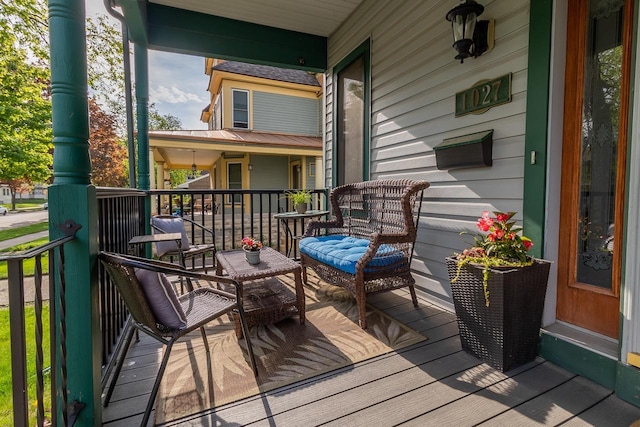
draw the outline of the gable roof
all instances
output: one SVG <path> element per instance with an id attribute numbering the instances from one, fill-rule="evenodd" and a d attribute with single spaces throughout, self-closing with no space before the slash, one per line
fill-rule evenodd
<path id="1" fill-rule="evenodd" d="M 299 70 L 281 68 L 272 66 L 252 64 L 233 61 L 225 61 L 211 68 L 215 71 L 223 71 L 238 74 L 280 81 L 320 87 L 320 84 L 314 75 L 305 71 Z"/>

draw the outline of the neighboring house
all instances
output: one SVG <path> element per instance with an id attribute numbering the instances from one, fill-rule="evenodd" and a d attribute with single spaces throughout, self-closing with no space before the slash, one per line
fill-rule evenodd
<path id="1" fill-rule="evenodd" d="M 0 184 L 0 204 L 7 204 L 11 203 L 11 191 L 8 185 Z"/>
<path id="2" fill-rule="evenodd" d="M 210 77 L 209 90 L 212 102 L 202 111 L 201 119 L 208 124 L 209 130 L 173 131 L 150 131 L 149 138 L 154 160 L 160 165 L 158 171 L 166 175 L 157 177 L 157 183 L 164 182 L 169 169 L 191 169 L 193 164 L 199 170 L 208 170 L 211 181 L 211 188 L 232 189 L 267 189 L 300 188 L 311 189 L 322 187 L 324 182 L 322 163 L 322 86 L 314 74 L 305 71 L 211 59 L 205 59 L 206 72 Z"/>

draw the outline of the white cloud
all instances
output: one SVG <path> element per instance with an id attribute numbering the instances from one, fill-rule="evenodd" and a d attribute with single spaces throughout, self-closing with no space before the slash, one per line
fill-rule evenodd
<path id="1" fill-rule="evenodd" d="M 149 90 L 150 102 L 155 103 L 168 103 L 173 104 L 194 102 L 200 104 L 204 104 L 208 101 L 194 93 L 186 92 L 175 86 L 168 87 L 164 85 L 160 85 Z"/>

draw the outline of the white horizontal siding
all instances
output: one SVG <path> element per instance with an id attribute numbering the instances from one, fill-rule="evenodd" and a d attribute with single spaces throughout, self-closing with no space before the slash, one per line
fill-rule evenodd
<path id="1" fill-rule="evenodd" d="M 521 222 L 524 166 L 526 156 L 524 152 L 528 47 L 529 0 L 496 0 L 484 2 L 485 11 L 481 19 L 495 18 L 495 48 L 480 58 L 466 60 L 464 65 L 455 60 L 450 25 L 443 17 L 455 4 L 435 0 L 405 1 L 365 0 L 344 25 L 329 38 L 329 67 L 325 100 L 327 180 L 330 184 L 333 107 L 331 85 L 332 67 L 370 36 L 371 42 L 371 178 L 407 178 L 428 180 L 432 185 L 425 193 L 413 266 L 418 286 L 435 299 L 448 302 L 451 295 L 443 258 L 469 245 L 472 239 L 458 235 L 462 231 L 475 233 L 475 222 L 483 210 L 517 211 L 516 219 Z M 437 170 L 434 148 L 446 138 L 493 129 L 493 166 L 452 170 Z M 483 114 L 454 117 L 455 93 L 471 87 L 480 80 L 494 78 L 512 72 L 512 102 L 493 108 Z"/>

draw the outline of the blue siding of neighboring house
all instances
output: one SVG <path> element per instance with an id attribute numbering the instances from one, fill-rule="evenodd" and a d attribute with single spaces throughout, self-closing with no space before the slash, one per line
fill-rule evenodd
<path id="1" fill-rule="evenodd" d="M 287 156 L 259 155 L 252 154 L 250 158 L 253 169 L 250 173 L 250 189 L 277 189 L 288 188 L 288 160 Z"/>
<path id="2" fill-rule="evenodd" d="M 254 91 L 253 94 L 253 130 L 259 131 L 291 133 L 300 135 L 321 136 L 321 100 L 317 99 L 303 98 L 285 95 Z"/>

